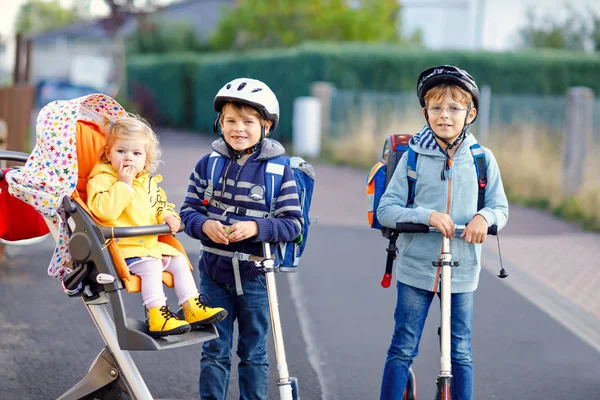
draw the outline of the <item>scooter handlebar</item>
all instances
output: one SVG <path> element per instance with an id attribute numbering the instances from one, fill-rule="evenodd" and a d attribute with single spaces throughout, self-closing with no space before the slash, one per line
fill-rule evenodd
<path id="1" fill-rule="evenodd" d="M 422 224 L 406 223 L 396 223 L 396 230 L 400 233 L 421 233 L 440 232 L 437 228 Z M 493 225 L 488 227 L 488 234 L 493 235 L 497 235 L 498 230 L 497 225 Z M 455 225 L 455 229 L 460 231 L 465 229 L 467 225 Z"/>

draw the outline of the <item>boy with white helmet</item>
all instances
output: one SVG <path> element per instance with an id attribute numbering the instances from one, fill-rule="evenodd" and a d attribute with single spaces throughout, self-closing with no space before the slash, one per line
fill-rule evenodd
<path id="1" fill-rule="evenodd" d="M 252 260 L 263 256 L 262 242 L 275 243 L 295 240 L 300 235 L 303 219 L 293 173 L 288 165 L 274 165 L 267 162 L 284 154 L 283 145 L 266 137 L 277 125 L 279 118 L 279 104 L 275 95 L 267 85 L 257 80 L 240 78 L 227 83 L 217 94 L 214 100 L 214 109 L 218 113 L 214 126 L 215 132 L 222 136 L 212 144 L 213 153 L 205 155 L 196 165 L 190 177 L 187 194 L 181 208 L 181 217 L 188 235 L 202 242 L 202 252 L 199 263 L 201 290 L 211 298 L 214 305 L 225 308 L 230 316 L 224 323 L 216 324 L 220 337 L 203 345 L 199 388 L 201 399 L 225 399 L 227 395 L 229 381 L 234 327 L 233 322 L 237 319 L 239 335 L 237 351 L 240 361 L 238 368 L 240 399 L 266 399 L 268 383 L 267 335 L 270 321 L 265 276 Z M 266 168 L 279 167 L 282 178 L 279 195 L 270 206 L 267 196 Z M 223 162 L 221 176 L 215 174 L 219 161 Z"/>

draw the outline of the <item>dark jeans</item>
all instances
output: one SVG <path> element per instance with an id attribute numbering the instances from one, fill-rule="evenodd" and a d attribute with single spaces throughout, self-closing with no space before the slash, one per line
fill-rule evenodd
<path id="1" fill-rule="evenodd" d="M 409 367 L 418 353 L 418 348 L 428 311 L 435 293 L 406 285 L 398 282 L 397 286 L 398 294 L 395 312 L 395 329 L 387 355 L 383 376 L 380 400 L 401 400 L 407 383 Z M 471 332 L 473 312 L 473 304 L 474 292 L 451 294 L 451 346 L 452 382 L 451 395 L 453 400 L 472 400 L 473 382 L 473 367 L 471 345 Z"/>
<path id="2" fill-rule="evenodd" d="M 234 321 L 237 320 L 239 334 L 237 346 L 237 354 L 240 360 L 238 369 L 240 400 L 266 400 L 267 396 L 269 367 L 267 355 L 267 338 L 270 321 L 268 300 L 265 275 L 261 275 L 242 284 L 244 294 L 239 297 L 236 293 L 235 285 L 219 284 L 204 273 L 200 272 L 200 292 L 209 296 L 213 307 L 223 307 L 228 313 L 228 317 L 216 325 L 219 334 L 219 338 L 204 343 L 201 361 L 199 389 L 201 400 L 225 400 L 227 396 L 231 366 L 234 329 Z"/>

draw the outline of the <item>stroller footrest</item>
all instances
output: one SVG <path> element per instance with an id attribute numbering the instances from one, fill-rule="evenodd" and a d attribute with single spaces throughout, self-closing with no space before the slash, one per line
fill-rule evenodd
<path id="1" fill-rule="evenodd" d="M 198 344 L 217 338 L 218 334 L 215 325 L 207 325 L 184 334 L 178 335 L 171 335 L 159 338 L 154 338 L 149 335 L 148 325 L 144 322 L 131 318 L 127 318 L 127 328 L 124 336 L 118 333 L 120 347 L 124 350 L 162 350 Z"/>

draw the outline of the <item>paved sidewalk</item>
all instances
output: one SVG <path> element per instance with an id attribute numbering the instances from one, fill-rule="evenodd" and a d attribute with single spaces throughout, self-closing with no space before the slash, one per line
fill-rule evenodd
<path id="1" fill-rule="evenodd" d="M 501 252 L 504 265 L 510 275 L 505 282 L 599 351 L 600 347 L 600 276 L 599 262 L 594 258 L 600 246 L 600 234 L 585 232 L 575 225 L 560 220 L 546 212 L 511 205 L 508 224 L 500 236 Z M 368 229 L 366 219 L 365 172 L 353 168 L 316 164 L 317 180 L 310 214 L 318 218 L 318 223 L 324 225 L 354 226 Z M 210 143 L 216 136 L 189 135 L 171 131 L 162 131 L 161 142 L 164 149 L 163 159 L 165 163 L 159 170 L 165 177 L 170 200 L 179 205 L 184 195 L 190 171 L 198 159 L 210 149 Z M 484 246 L 484 268 L 494 273 L 499 271 L 498 252 L 496 238 L 490 237 Z"/>

